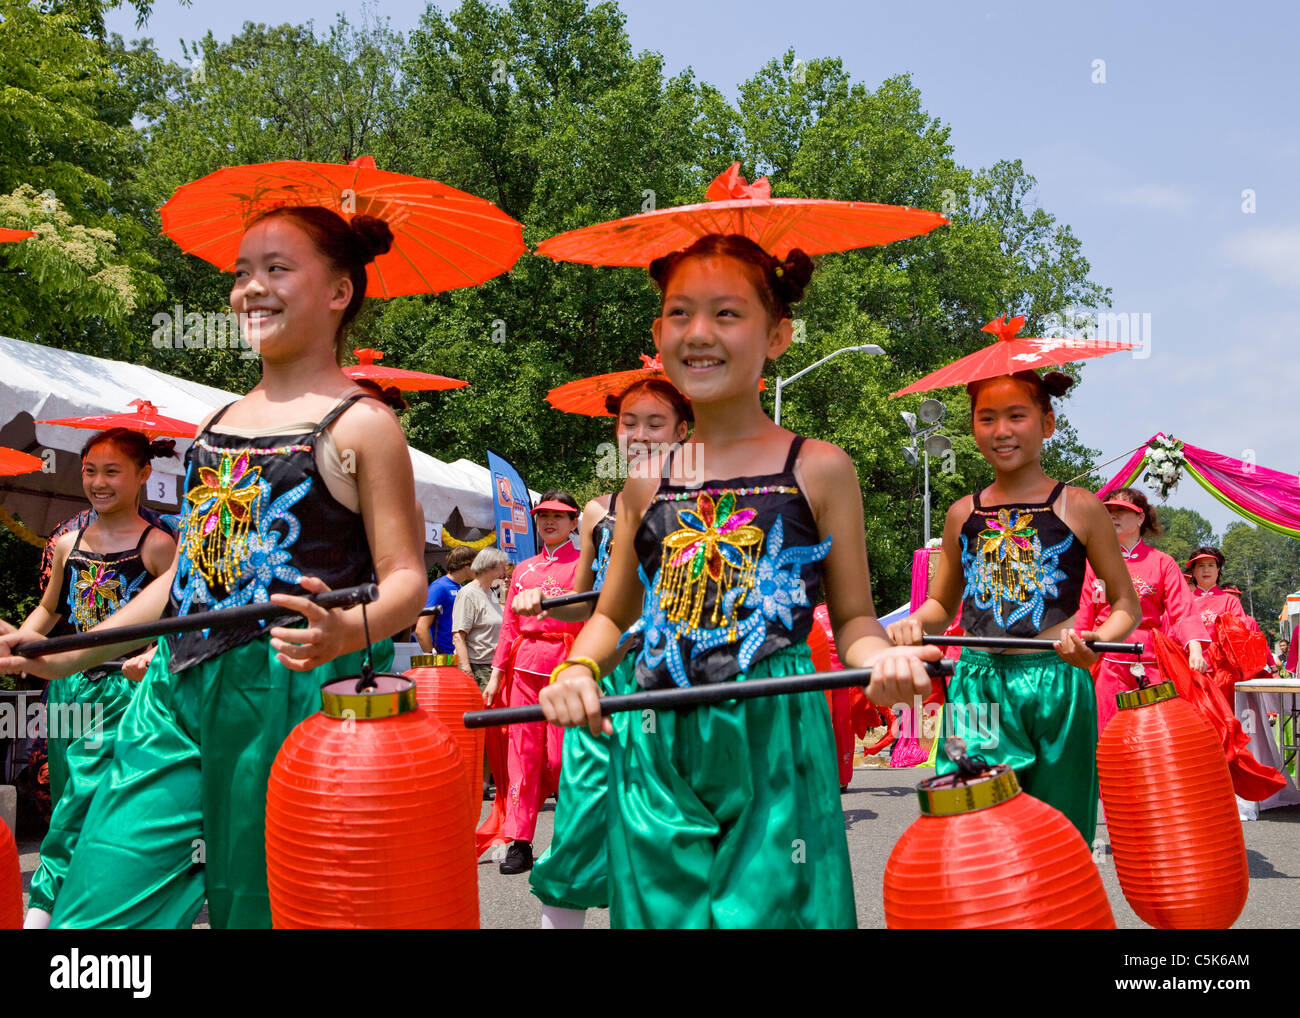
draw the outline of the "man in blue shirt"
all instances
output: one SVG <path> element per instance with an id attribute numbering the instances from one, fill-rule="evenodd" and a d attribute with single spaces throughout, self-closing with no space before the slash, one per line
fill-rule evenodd
<path id="1" fill-rule="evenodd" d="M 436 610 L 436 614 L 425 614 L 420 617 L 416 629 L 416 638 L 424 653 L 455 654 L 452 633 L 452 612 L 456 594 L 460 587 L 473 578 L 472 564 L 477 552 L 467 547 L 459 546 L 451 549 L 446 562 L 447 574 L 437 579 L 429 587 L 425 611 Z"/>

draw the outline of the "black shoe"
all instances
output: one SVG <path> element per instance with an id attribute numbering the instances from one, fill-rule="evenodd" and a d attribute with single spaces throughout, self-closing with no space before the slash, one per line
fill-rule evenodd
<path id="1" fill-rule="evenodd" d="M 499 872 L 504 875 L 510 875 L 522 873 L 532 868 L 533 862 L 533 855 L 531 842 L 525 841 L 513 841 L 506 853 L 505 859 L 499 866 Z"/>

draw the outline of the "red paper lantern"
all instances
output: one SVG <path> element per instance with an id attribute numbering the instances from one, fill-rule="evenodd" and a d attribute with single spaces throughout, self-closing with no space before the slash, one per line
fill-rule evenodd
<path id="1" fill-rule="evenodd" d="M 444 725 L 417 705 L 414 682 L 402 675 L 379 674 L 376 688 L 358 694 L 356 676 L 334 680 L 322 686 L 323 709 L 292 730 L 273 763 L 268 786 L 266 820 L 267 875 L 273 923 L 276 928 L 478 928 L 479 908 L 473 829 L 466 821 L 465 785 L 459 749 Z"/>
<path id="2" fill-rule="evenodd" d="M 20 867 L 16 843 L 11 831 L 4 821 L 0 819 L 0 929 L 21 929 L 23 921 L 22 886 Z"/>
<path id="3" fill-rule="evenodd" d="M 463 723 L 463 713 L 484 709 L 483 695 L 474 679 L 455 665 L 455 655 L 418 655 L 411 658 L 412 668 L 403 673 L 416 682 L 416 696 L 420 707 L 437 717 L 447 728 L 460 749 L 470 801 L 470 825 L 476 828 L 481 811 L 485 733 L 483 729 L 467 729 Z"/>
<path id="4" fill-rule="evenodd" d="M 918 788 L 922 815 L 904 832 L 887 861 L 884 878 L 884 904 L 887 924 L 890 929 L 1065 928 L 1114 929 L 1115 923 L 1096 864 L 1079 831 L 1061 812 L 1021 791 L 1015 773 L 1006 765 L 999 765 L 968 781 L 951 774 L 922 782 Z"/>
<path id="5" fill-rule="evenodd" d="M 1119 710 L 1100 737 L 1097 752 L 1099 778 L 1117 876 L 1127 900 L 1141 920 L 1160 929 L 1227 928 L 1238 918 L 1247 898 L 1249 871 L 1232 782 L 1221 741 L 1185 699 L 1179 698 L 1172 681 L 1117 694 Z"/>

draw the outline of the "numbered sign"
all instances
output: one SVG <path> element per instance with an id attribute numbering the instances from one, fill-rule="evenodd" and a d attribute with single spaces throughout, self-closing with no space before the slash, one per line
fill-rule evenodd
<path id="1" fill-rule="evenodd" d="M 146 483 L 146 497 L 148 501 L 170 505 L 176 505 L 178 501 L 177 494 L 177 475 L 154 472 Z"/>
<path id="2" fill-rule="evenodd" d="M 441 525 L 425 520 L 425 533 L 426 543 L 436 547 L 441 547 Z"/>

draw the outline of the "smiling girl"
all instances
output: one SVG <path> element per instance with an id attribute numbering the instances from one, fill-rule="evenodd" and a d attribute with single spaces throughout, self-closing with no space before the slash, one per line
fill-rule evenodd
<path id="1" fill-rule="evenodd" d="M 1038 637 L 1053 650 L 992 653 L 965 647 L 947 691 L 946 715 L 954 719 L 952 732 L 990 764 L 1010 764 L 1025 791 L 1065 813 L 1090 846 L 1095 835 L 1098 792 L 1095 752 L 1097 739 L 1096 706 L 1089 668 L 1098 659 L 1082 640 L 1123 640 L 1137 618 L 1137 602 L 1106 510 L 1092 493 L 1054 481 L 1041 468 L 1042 444 L 1056 431 L 1051 397 L 1065 395 L 1073 381 L 1061 373 L 1022 372 L 969 383 L 974 439 L 995 473 L 993 484 L 952 504 L 946 515 L 939 564 L 925 602 L 908 618 L 889 626 L 889 636 L 901 645 L 919 644 L 923 633 L 941 634 L 961 607 L 962 626 L 972 636 Z M 1087 568 L 1101 578 L 1111 614 L 1095 631 L 1076 632 L 1073 627 Z M 940 752 L 936 773 L 953 773 L 957 765 Z"/>
<path id="2" fill-rule="evenodd" d="M 265 798 L 270 767 L 286 735 L 319 707 L 321 682 L 359 672 L 366 640 L 361 608 L 324 610 L 300 595 L 377 580 L 380 597 L 366 608 L 370 633 L 378 640 L 413 624 L 424 598 L 423 542 L 408 451 L 393 412 L 357 389 L 338 367 L 347 332 L 364 299 L 367 263 L 392 244 L 386 223 L 359 215 L 350 224 L 324 207 L 281 207 L 255 218 L 241 240 L 230 301 L 262 359 L 262 380 L 250 393 L 204 422 L 189 453 L 177 561 L 99 629 L 233 605 L 270 601 L 286 611 L 269 623 L 180 634 L 162 641 L 121 724 L 111 773 L 96 791 L 51 924 L 66 927 L 189 927 L 206 894 L 212 927 L 270 927 L 264 851 Z M 23 669 L 52 677 L 104 661 L 123 648 L 119 645 L 38 659 L 0 658 L 0 669 Z M 391 642 L 376 647 L 375 664 L 381 671 L 391 663 Z M 0 651 L 7 653 L 17 637 L 0 637 Z"/>
<path id="3" fill-rule="evenodd" d="M 586 908 L 608 907 L 609 898 L 605 843 L 609 757 L 607 741 L 578 726 L 565 732 L 562 768 L 552 843 L 530 876 L 531 890 L 542 902 L 542 928 L 578 928 L 584 924 Z M 665 380 L 651 377 L 607 398 L 606 408 L 616 416 L 615 436 L 620 449 L 626 449 L 629 472 L 634 472 L 653 453 L 684 441 L 693 417 L 689 403 Z M 618 493 L 589 500 L 581 519 L 582 545 L 574 582 L 575 591 L 599 590 L 603 585 L 613 545 Z M 624 642 L 618 662 L 602 683 L 603 693 L 629 693 L 635 686 L 633 659 L 626 654 L 639 644 L 635 638 Z M 519 614 L 541 616 L 539 589 L 523 591 L 515 600 L 515 609 Z M 551 610 L 550 617 L 571 620 L 586 620 L 594 609 L 590 603 Z M 614 719 L 615 725 L 627 723 L 625 714 Z"/>
<path id="4" fill-rule="evenodd" d="M 94 434 L 82 449 L 82 485 L 87 498 L 96 512 L 96 520 L 74 532 L 65 533 L 54 543 L 52 572 L 41 602 L 20 627 L 21 639 L 38 639 L 48 634 L 61 616 L 67 617 L 77 632 L 84 632 L 113 615 L 138 593 L 146 582 L 170 569 L 175 556 L 175 542 L 167 533 L 141 519 L 138 509 L 153 457 L 175 456 L 172 440 L 150 441 L 145 435 L 123 427 Z M 118 725 L 136 687 L 118 668 L 91 668 L 50 682 L 47 703 L 47 730 L 52 813 L 49 830 L 41 845 L 41 862 L 32 878 L 27 927 L 47 927 L 93 795 L 111 765 Z"/>
<path id="5" fill-rule="evenodd" d="M 859 481 L 848 455 L 832 444 L 805 440 L 774 424 L 761 407 L 757 385 L 768 359 L 780 356 L 792 341 L 791 305 L 800 299 L 812 273 L 812 261 L 799 250 L 779 260 L 745 237 L 713 235 L 650 265 L 664 300 L 652 332 L 670 381 L 691 403 L 696 419 L 689 459 L 708 480 L 687 477 L 682 456 L 657 457 L 640 476 L 630 476 L 620 497 L 611 562 L 597 610 L 539 700 L 550 721 L 612 733 L 614 726 L 600 715 L 598 679 L 613 664 L 621 635 L 635 623 L 643 641 L 636 659 L 636 681 L 646 690 L 814 671 L 806 640 L 824 581 L 838 646 L 847 668 L 875 664 L 869 695 L 879 703 L 930 691 L 922 660 L 938 660 L 939 648 L 892 648 L 875 618 L 866 555 Z M 828 712 L 823 694 L 819 692 L 719 704 L 677 714 L 648 712 L 622 727 L 611 749 L 609 843 L 611 925 L 625 927 L 853 927 L 856 917 Z"/>

